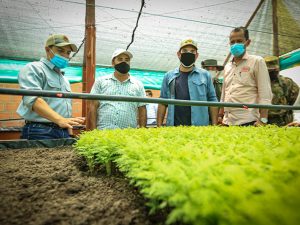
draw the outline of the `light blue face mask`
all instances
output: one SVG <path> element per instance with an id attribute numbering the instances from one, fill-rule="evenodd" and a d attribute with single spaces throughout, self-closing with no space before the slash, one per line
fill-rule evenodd
<path id="1" fill-rule="evenodd" d="M 244 54 L 245 50 L 245 45 L 242 43 L 238 43 L 231 45 L 230 50 L 231 54 L 236 57 L 238 57 Z"/>
<path id="2" fill-rule="evenodd" d="M 67 67 L 69 63 L 69 60 L 66 58 L 57 54 L 56 54 L 50 49 L 51 51 L 54 55 L 54 57 L 50 59 L 50 62 L 60 69 L 62 69 Z"/>

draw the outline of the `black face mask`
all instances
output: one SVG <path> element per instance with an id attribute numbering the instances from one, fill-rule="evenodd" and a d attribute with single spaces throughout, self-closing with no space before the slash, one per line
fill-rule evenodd
<path id="1" fill-rule="evenodd" d="M 277 71 L 269 71 L 270 80 L 272 81 L 277 80 L 278 80 L 278 76 L 279 72 Z"/>
<path id="2" fill-rule="evenodd" d="M 114 67 L 118 72 L 122 74 L 126 74 L 128 73 L 130 69 L 130 65 L 129 65 L 125 62 L 121 62 L 123 63 L 120 63 L 114 66 Z"/>
<path id="3" fill-rule="evenodd" d="M 193 66 L 193 65 L 195 62 L 196 55 L 192 53 L 181 53 L 181 58 L 180 60 L 184 67 L 189 67 Z"/>

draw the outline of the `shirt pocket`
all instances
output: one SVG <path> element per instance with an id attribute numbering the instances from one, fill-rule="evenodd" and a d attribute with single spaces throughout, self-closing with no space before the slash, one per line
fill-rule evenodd
<path id="1" fill-rule="evenodd" d="M 71 92 L 71 88 L 69 84 L 67 85 L 66 86 L 66 90 L 67 92 Z"/>
<path id="2" fill-rule="evenodd" d="M 48 79 L 47 82 L 48 87 L 49 85 L 49 90 L 54 91 L 61 91 L 61 85 L 56 81 Z"/>
<path id="3" fill-rule="evenodd" d="M 190 96 L 192 101 L 192 99 L 197 100 L 207 100 L 207 85 L 205 81 L 203 80 L 192 80 L 193 88 L 195 90 L 190 90 L 191 96 Z M 195 97 L 191 95 L 195 94 Z"/>
<path id="4" fill-rule="evenodd" d="M 125 96 L 134 97 L 142 97 L 140 96 L 139 96 L 138 91 L 135 87 L 131 86 L 133 87 L 129 87 L 125 92 L 124 94 Z M 124 107 L 131 107 L 129 108 L 133 111 L 135 111 L 139 105 L 140 104 L 142 103 L 138 102 L 132 101 L 130 102 L 124 102 Z"/>
<path id="5" fill-rule="evenodd" d="M 251 72 L 240 72 L 238 75 L 238 81 L 244 85 L 251 86 L 255 85 L 255 81 L 253 76 Z"/>
<path id="6" fill-rule="evenodd" d="M 60 81 L 63 83 L 63 91 L 70 92 L 71 92 L 71 87 L 69 81 L 65 78 L 67 77 L 61 77 L 64 78 Z"/>
<path id="7" fill-rule="evenodd" d="M 129 86 L 127 90 L 126 91 L 126 95 L 131 96 L 140 97 L 138 93 L 138 89 L 133 85 L 130 87 Z"/>

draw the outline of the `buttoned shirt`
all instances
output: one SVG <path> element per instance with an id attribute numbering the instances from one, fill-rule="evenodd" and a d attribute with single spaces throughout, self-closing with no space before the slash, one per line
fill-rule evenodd
<path id="1" fill-rule="evenodd" d="M 154 103 L 148 103 L 146 107 L 147 111 L 147 124 L 156 124 L 156 120 L 157 114 L 158 104 Z"/>
<path id="2" fill-rule="evenodd" d="M 28 63 L 25 67 L 20 70 L 18 77 L 18 81 L 21 89 L 32 90 L 41 90 L 52 91 L 67 92 L 71 92 L 70 82 L 63 76 L 59 69 L 54 66 L 51 62 L 44 58 L 41 58 L 40 61 Z M 44 118 L 39 115 L 32 110 L 33 105 L 38 97 L 36 96 L 24 96 L 17 110 L 17 113 L 26 120 L 30 121 L 41 122 L 52 122 Z M 59 98 L 41 97 L 49 106 L 49 107 L 59 114 L 63 117 L 68 118 L 72 117 L 72 99 Z"/>
<path id="3" fill-rule="evenodd" d="M 200 68 L 194 67 L 190 74 L 188 76 L 188 84 L 189 90 L 190 100 L 199 101 L 209 101 L 216 102 L 218 101 L 216 95 L 214 87 L 212 82 L 211 75 L 205 70 Z M 179 67 L 174 70 L 170 71 L 165 74 L 162 85 L 161 89 L 160 98 L 175 99 L 175 80 L 180 74 Z M 191 125 L 198 126 L 209 125 L 209 120 L 208 107 L 204 106 L 191 106 Z M 174 105 L 168 105 L 167 126 L 174 126 Z"/>
<path id="4" fill-rule="evenodd" d="M 294 121 L 300 122 L 300 110 L 294 110 L 293 113 L 294 117 Z M 299 93 L 297 98 L 294 104 L 294 106 L 300 106 L 300 93 Z"/>
<path id="5" fill-rule="evenodd" d="M 130 127 L 135 128 L 137 127 L 137 122 L 138 108 L 147 104 L 144 103 L 132 102 L 110 101 L 99 101 L 99 106 L 97 110 L 97 129 L 115 129 L 119 128 L 121 129 Z M 142 97 L 146 96 L 144 88 L 141 82 L 131 76 L 126 80 L 122 82 L 117 79 L 112 73 L 111 75 L 99 77 L 96 80 L 91 90 L 91 94 L 116 95 L 125 96 Z"/>
<path id="6" fill-rule="evenodd" d="M 233 60 L 226 65 L 224 71 L 224 81 L 223 85 L 222 90 L 221 102 L 244 103 L 251 104 L 271 104 L 272 96 L 271 84 L 267 67 L 263 58 L 259 56 L 251 55 L 245 53 L 241 61 L 237 65 Z M 242 108 L 238 108 L 224 107 L 224 114 L 223 123 L 230 125 L 238 125 L 255 121 L 260 118 L 259 109 L 251 108 L 246 109 Z"/>

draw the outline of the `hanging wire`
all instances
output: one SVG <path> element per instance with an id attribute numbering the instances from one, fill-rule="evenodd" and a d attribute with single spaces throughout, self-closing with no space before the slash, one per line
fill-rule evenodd
<path id="1" fill-rule="evenodd" d="M 165 15 L 165 14 L 169 14 L 174 12 L 167 12 L 163 14 L 144 12 L 143 15 L 153 16 L 184 21 L 210 25 L 230 28 L 234 28 L 237 26 L 231 25 L 209 22 L 198 20 L 183 18 L 172 16 Z M 102 8 L 121 11 L 135 13 L 139 13 L 136 11 L 125 9 L 118 8 L 107 6 L 92 4 L 88 4 L 80 2 L 78 2 L 70 0 L 57 0 L 57 1 L 75 4 L 82 5 L 87 5 L 94 6 L 97 8 Z M 37 28 L 11 29 L 6 29 L 1 31 L 15 31 L 28 30 L 45 29 L 49 29 L 49 27 L 41 27 Z M 291 39 L 300 39 L 300 36 L 290 35 L 286 33 L 277 33 L 276 35 L 285 37 L 289 37 Z M 253 29 L 250 28 L 249 31 L 266 34 L 270 34 L 273 35 L 274 33 L 272 32 Z M 67 25 L 65 26 L 61 26 L 51 27 L 54 28 L 60 28 L 69 27 L 82 26 L 80 25 L 75 25 L 69 26 L 71 25 Z M 18 18 L 16 17 L 10 17 L 9 21 L 12 18 Z M 125 19 L 129 19 L 133 17 L 127 17 L 129 18 L 125 18 Z M 228 3 L 232 1 L 229 1 L 225 3 Z M 194 10 L 192 9 L 186 9 L 189 10 Z M 106 21 L 110 21 L 112 20 L 108 20 Z M 283 18 L 285 17 L 280 17 Z"/>
<path id="2" fill-rule="evenodd" d="M 108 12 L 104 9 L 99 8 L 101 9 L 100 10 L 104 12 L 113 18 L 114 19 L 107 20 L 105 21 L 109 21 L 107 22 L 114 20 L 116 20 L 128 27 L 130 27 L 132 26 L 128 24 L 123 21 L 123 19 L 127 19 L 129 17 L 125 18 L 118 18 L 116 17 L 112 14 Z M 157 41 L 152 38 L 148 36 L 148 38 L 152 40 L 153 41 Z M 142 33 L 141 33 L 142 35 L 146 36 L 148 35 L 146 35 Z M 96 23 L 96 25 L 101 25 L 98 23 Z M 132 16 L 131 18 L 133 18 Z M 135 16 L 134 18 L 136 18 Z M 100 22 L 102 22 L 101 20 Z"/>
<path id="3" fill-rule="evenodd" d="M 137 18 L 136 25 L 132 33 L 131 41 L 128 45 L 126 49 L 127 51 L 132 43 L 133 43 L 134 39 L 135 32 L 138 26 L 138 24 L 142 11 L 143 8 L 145 4 L 145 1 L 143 0 L 141 0 L 141 7 Z"/>
<path id="4" fill-rule="evenodd" d="M 173 11 L 171 11 L 163 13 L 164 15 L 169 14 L 184 12 L 188 11 L 192 11 L 205 8 L 213 7 L 223 5 L 227 5 L 225 4 L 241 1 L 239 0 L 231 0 L 229 1 L 218 3 L 207 5 L 202 6 L 193 8 L 179 10 Z"/>
<path id="5" fill-rule="evenodd" d="M 171 19 L 179 20 L 183 21 L 192 22 L 210 25 L 224 27 L 230 28 L 234 28 L 237 26 L 232 25 L 222 24 L 213 22 L 209 22 L 198 20 L 191 19 L 178 17 L 174 16 L 170 16 L 163 14 L 153 13 L 145 12 L 142 14 L 146 15 L 159 17 Z M 108 6 L 99 5 L 95 4 L 88 4 L 94 6 L 97 8 L 102 8 L 120 11 L 135 13 L 139 13 L 137 11 L 126 9 L 119 8 Z M 287 37 L 291 38 L 300 39 L 300 36 L 288 35 L 290 34 L 284 33 L 277 33 L 276 35 Z M 77 2 L 73 0 L 58 0 L 56 1 L 71 3 L 81 5 L 85 5 L 86 3 Z M 273 32 L 263 31 L 262 30 L 248 29 L 250 31 L 267 34 L 274 34 Z"/>
<path id="6" fill-rule="evenodd" d="M 81 48 L 84 43 L 86 39 L 86 36 L 85 36 L 82 41 L 82 42 L 78 48 L 77 50 L 72 56 L 69 60 L 70 60 L 77 55 L 77 54 Z"/>
<path id="7" fill-rule="evenodd" d="M 32 4 L 27 0 L 26 1 L 28 5 L 30 5 L 33 10 L 34 12 L 35 10 L 35 12 L 42 21 L 44 21 L 52 30 L 54 34 L 55 32 L 55 30 L 54 29 L 47 20 L 43 18 L 38 10 L 34 8 L 33 4 Z"/>

